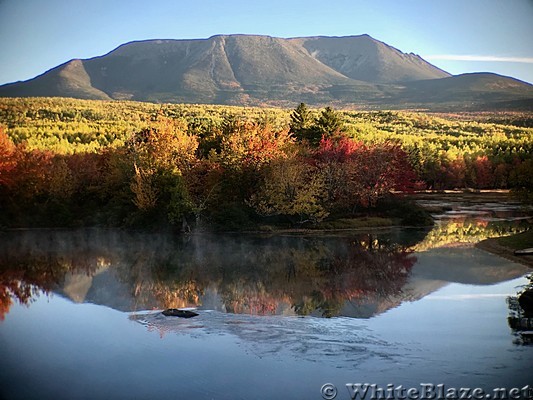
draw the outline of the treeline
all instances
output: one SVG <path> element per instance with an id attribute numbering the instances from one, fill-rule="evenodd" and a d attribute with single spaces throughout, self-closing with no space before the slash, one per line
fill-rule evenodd
<path id="1" fill-rule="evenodd" d="M 130 102 L 105 102 L 64 99 L 3 99 L 0 108 L 0 120 L 5 128 L 0 135 L 0 188 L 1 224 L 5 226 L 52 225 L 84 225 L 141 226 L 165 224 L 187 230 L 207 224 L 228 229 L 252 227 L 265 222 L 287 222 L 292 225 L 315 224 L 325 219 L 352 216 L 375 207 L 392 192 L 424 188 L 516 188 L 523 193 L 531 193 L 533 172 L 533 132 L 531 128 L 451 120 L 422 114 L 387 112 L 338 112 L 332 109 L 309 110 L 303 103 L 294 110 L 256 109 L 217 106 L 161 105 Z"/>
<path id="2" fill-rule="evenodd" d="M 344 111 L 336 113 L 342 121 L 340 128 L 346 136 L 369 145 L 391 142 L 398 143 L 408 155 L 411 164 L 421 179 L 432 189 L 464 188 L 495 189 L 528 186 L 523 178 L 531 172 L 531 155 L 533 151 L 533 130 L 529 113 L 471 114 L 429 115 L 420 113 L 383 111 L 373 112 Z M 233 120 L 250 123 L 267 124 L 275 131 L 283 130 L 294 124 L 290 110 L 234 107 L 210 105 L 157 104 L 121 101 L 99 101 L 52 98 L 23 98 L 17 99 L 1 99 L 0 104 L 0 123 L 15 143 L 25 142 L 29 149 L 51 150 L 56 153 L 97 152 L 105 148 L 123 146 L 133 132 L 149 128 L 155 114 L 177 121 L 184 126 L 188 134 L 198 137 L 200 148 L 209 147 L 211 142 L 221 141 L 226 131 L 226 125 Z M 321 110 L 306 110 L 308 120 L 314 121 L 324 117 Z"/>
<path id="3" fill-rule="evenodd" d="M 165 225 L 180 227 L 184 230 L 201 227 L 205 223 L 229 229 L 249 227 L 266 219 L 273 222 L 288 221 L 291 225 L 314 224 L 332 216 L 354 215 L 363 208 L 373 207 L 393 190 L 404 191 L 415 188 L 416 177 L 410 166 L 407 155 L 398 144 L 388 142 L 372 145 L 366 145 L 347 137 L 339 130 L 323 133 L 319 142 L 313 143 L 300 138 L 288 129 L 276 131 L 267 123 L 244 122 L 236 119 L 226 120 L 222 134 L 216 140 L 189 134 L 185 126 L 174 120 L 159 116 L 151 123 L 152 127 L 141 130 L 132 135 L 123 146 L 106 148 L 98 152 L 85 152 L 65 155 L 43 150 L 29 149 L 23 143 L 15 144 L 4 132 L 0 133 L 1 146 L 0 187 L 3 224 L 10 226 L 41 225 L 81 225 L 94 224 L 140 226 Z"/>

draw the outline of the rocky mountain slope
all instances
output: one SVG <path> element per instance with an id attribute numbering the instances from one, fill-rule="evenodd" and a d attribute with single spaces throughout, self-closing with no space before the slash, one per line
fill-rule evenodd
<path id="1" fill-rule="evenodd" d="M 367 35 L 343 37 L 312 37 L 285 39 L 251 35 L 218 35 L 207 39 L 187 40 L 153 40 L 127 43 L 103 56 L 84 60 L 76 59 L 56 67 L 33 79 L 0 86 L 0 97 L 57 96 L 90 99 L 126 99 L 157 102 L 212 103 L 242 105 L 268 105 L 291 106 L 302 101 L 316 106 L 325 105 L 365 107 L 375 108 L 452 107 L 502 102 L 519 102 L 533 98 L 533 86 L 517 80 L 493 74 L 472 74 L 453 76 L 427 62 L 417 55 L 404 53 Z"/>

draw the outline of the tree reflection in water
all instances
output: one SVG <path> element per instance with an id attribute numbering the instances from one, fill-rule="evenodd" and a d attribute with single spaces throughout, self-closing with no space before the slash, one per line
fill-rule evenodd
<path id="1" fill-rule="evenodd" d="M 86 301 L 107 305 L 126 311 L 145 309 L 176 308 L 188 306 L 209 308 L 234 313 L 267 314 L 295 313 L 299 315 L 315 314 L 328 317 L 338 315 L 346 301 L 362 304 L 400 294 L 416 258 L 407 248 L 387 240 L 386 235 L 358 234 L 347 236 L 301 236 L 205 235 L 178 237 L 169 235 L 130 233 L 115 231 L 85 230 L 81 231 L 31 231 L 5 234 L 0 247 L 0 314 L 2 318 L 9 310 L 13 298 L 26 305 L 39 293 L 57 292 L 77 301 Z"/>
<path id="2" fill-rule="evenodd" d="M 520 291 L 514 296 L 510 296 L 507 298 L 507 302 L 509 309 L 508 324 L 512 331 L 515 338 L 513 343 L 521 345 L 533 345 L 533 315 L 527 312 L 528 308 L 524 309 L 525 305 L 520 303 L 520 297 L 526 293 L 528 293 L 530 299 L 533 292 L 533 273 L 527 276 L 529 283 L 522 287 Z M 529 307 L 531 307 L 531 299 L 528 302 Z"/>
<path id="3" fill-rule="evenodd" d="M 439 247 L 445 247 L 472 246 L 481 241 L 488 238 L 506 236 L 523 232 L 529 229 L 530 225 L 527 220 L 514 220 L 516 221 L 502 220 L 490 221 L 482 219 L 460 217 L 442 221 L 438 221 L 434 228 L 428 234 L 425 239 L 413 247 L 413 250 L 419 252 L 433 249 Z"/>

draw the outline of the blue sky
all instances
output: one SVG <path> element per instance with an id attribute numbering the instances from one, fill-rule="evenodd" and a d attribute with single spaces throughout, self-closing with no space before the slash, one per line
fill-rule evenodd
<path id="1" fill-rule="evenodd" d="M 418 54 L 439 67 L 454 74 L 479 71 L 488 71 L 510 76 L 533 83 L 533 0 L 329 0 L 284 1 L 238 0 L 50 0 L 0 0 L 0 84 L 31 78 L 73 58 L 88 58 L 104 54 L 129 41 L 160 38 L 171 39 L 206 38 L 215 34 L 243 33 L 287 37 L 324 35 L 336 36 L 368 34 L 403 51 Z"/>

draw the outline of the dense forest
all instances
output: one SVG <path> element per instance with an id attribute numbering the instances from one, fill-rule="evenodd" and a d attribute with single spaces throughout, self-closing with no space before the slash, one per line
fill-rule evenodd
<path id="1" fill-rule="evenodd" d="M 301 104 L 295 110 L 199 105 L 159 104 L 112 101 L 95 101 L 54 98 L 26 98 L 0 100 L 0 225 L 9 227 L 30 226 L 173 226 L 186 231 L 208 226 L 226 229 L 252 229 L 262 225 L 317 226 L 326 221 L 371 214 L 400 214 L 405 224 L 424 223 L 424 216 L 399 201 L 392 206 L 391 193 L 404 193 L 419 189 L 449 189 L 454 188 L 499 189 L 511 188 L 528 200 L 533 186 L 533 130 L 529 114 L 432 115 L 410 112 L 387 112 L 337 111 L 330 108 L 315 110 Z"/>

